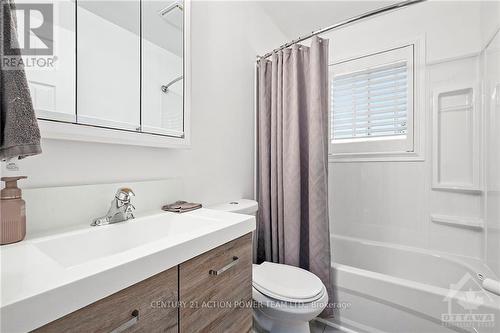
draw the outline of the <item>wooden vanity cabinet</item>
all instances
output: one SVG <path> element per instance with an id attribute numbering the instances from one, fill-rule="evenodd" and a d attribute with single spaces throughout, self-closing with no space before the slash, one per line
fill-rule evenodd
<path id="1" fill-rule="evenodd" d="M 34 330 L 38 333 L 71 333 L 93 333 L 176 332 L 191 333 L 200 332 L 250 332 L 252 325 L 252 311 L 251 307 L 252 295 L 252 234 L 247 234 L 138 283 L 109 296 Z"/>
<path id="2" fill-rule="evenodd" d="M 212 332 L 247 332 L 251 330 L 252 324 L 252 235 L 248 234 L 192 259 L 179 265 L 179 275 L 180 321 L 179 325 L 181 333 Z"/>
<path id="3" fill-rule="evenodd" d="M 176 304 L 178 297 L 178 268 L 174 267 L 129 287 L 76 311 L 52 322 L 34 331 L 38 333 L 67 333 L 71 332 L 78 333 L 88 332 L 103 333 L 115 333 L 124 332 L 128 333 L 143 332 L 178 332 L 177 321 L 178 310 Z M 172 304 L 172 306 L 151 306 L 157 302 L 164 304 Z"/>

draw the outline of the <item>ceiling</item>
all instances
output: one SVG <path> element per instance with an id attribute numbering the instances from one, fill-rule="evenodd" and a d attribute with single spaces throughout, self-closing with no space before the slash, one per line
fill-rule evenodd
<path id="1" fill-rule="evenodd" d="M 292 40 L 310 33 L 311 32 L 331 25 L 354 16 L 401 1 L 338 1 L 334 0 L 314 1 L 260 1 L 259 4 L 288 39 Z"/>

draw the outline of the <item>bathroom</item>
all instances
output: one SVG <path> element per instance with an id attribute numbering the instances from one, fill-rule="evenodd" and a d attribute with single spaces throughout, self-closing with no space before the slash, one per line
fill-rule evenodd
<path id="1" fill-rule="evenodd" d="M 368 332 L 423 333 L 500 331 L 500 1 L 368 1 L 54 0 L 2 0 L 0 156 L 2 177 L 25 177 L 2 185 L 0 267 L 0 332 Z"/>

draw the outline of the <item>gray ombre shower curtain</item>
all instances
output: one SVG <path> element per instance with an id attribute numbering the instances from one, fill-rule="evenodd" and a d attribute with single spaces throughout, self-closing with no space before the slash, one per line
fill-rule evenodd
<path id="1" fill-rule="evenodd" d="M 287 264 L 307 269 L 317 275 L 328 289 L 331 302 L 332 297 L 327 186 L 328 144 L 328 41 L 315 36 L 310 47 L 296 45 L 273 54 L 271 60 L 260 59 L 258 67 L 258 103 L 257 108 L 258 150 L 257 177 L 259 209 L 257 232 L 257 262 L 268 261 Z M 323 315 L 331 314 L 331 309 L 326 309 Z"/>

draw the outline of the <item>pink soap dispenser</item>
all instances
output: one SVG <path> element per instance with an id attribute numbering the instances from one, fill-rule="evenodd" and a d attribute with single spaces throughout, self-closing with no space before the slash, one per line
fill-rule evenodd
<path id="1" fill-rule="evenodd" d="M 25 202 L 21 197 L 21 190 L 17 186 L 17 180 L 28 178 L 25 176 L 19 176 L 17 177 L 2 177 L 1 180 L 5 182 L 5 188 L 0 191 L 0 222 L 1 228 L 0 241 L 0 245 L 9 244 L 23 240 L 26 234 L 26 225 Z"/>

